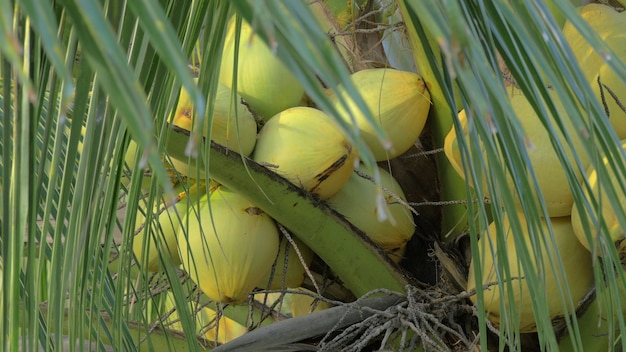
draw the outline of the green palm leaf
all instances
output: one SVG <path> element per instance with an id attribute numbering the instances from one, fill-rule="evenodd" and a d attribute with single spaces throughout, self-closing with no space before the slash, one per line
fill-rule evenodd
<path id="1" fill-rule="evenodd" d="M 40 2 L 31 0 L 0 2 L 0 128 L 0 331 L 3 351 L 27 345 L 60 346 L 69 341 L 90 340 L 116 350 L 202 350 L 206 342 L 197 335 L 194 318 L 186 302 L 197 292 L 175 267 L 151 277 L 133 264 L 134 218 L 140 205 L 173 197 L 162 155 L 167 145 L 177 145 L 167 157 L 196 159 L 207 166 L 209 176 L 243 193 L 316 251 L 357 298 L 376 288 L 402 292 L 411 281 L 402 275 L 362 233 L 327 207 L 261 166 L 199 138 L 204 125 L 211 122 L 227 23 L 233 14 L 246 20 L 298 79 L 316 105 L 332 116 L 340 116 L 324 89 L 342 84 L 364 112 L 367 107 L 350 81 L 347 67 L 305 1 L 132 1 L 127 3 L 78 0 Z M 591 31 L 568 1 L 405 1 L 397 1 L 419 69 L 430 86 L 433 108 L 429 118 L 438 148 L 450 127 L 461 131 L 458 108 L 472 108 L 472 124 L 467 136 L 458 138 L 464 171 L 478 181 L 487 175 L 487 183 L 442 178 L 442 200 L 466 200 L 468 204 L 444 211 L 444 222 L 456 224 L 442 228 L 442 238 L 461 232 L 470 233 L 472 256 L 478 256 L 477 241 L 492 219 L 501 224 L 506 213 L 511 218 L 515 233 L 525 230 L 513 212 L 518 198 L 529 227 L 536 230 L 531 248 L 519 239 L 515 241 L 528 284 L 536 299 L 533 303 L 542 348 L 557 348 L 559 336 L 554 330 L 543 296 L 542 270 L 564 271 L 559 257 L 533 265 L 535 254 L 555 240 L 552 232 L 540 233 L 540 218 L 547 215 L 546 203 L 531 196 L 539 180 L 529 165 L 529 150 L 522 125 L 509 102 L 500 59 L 551 135 L 551 143 L 570 182 L 577 208 L 595 214 L 585 226 L 589 233 L 608 226 L 599 219 L 598 199 L 587 201 L 582 192 L 590 185 L 577 183 L 585 157 L 597 171 L 622 228 L 626 228 L 626 216 L 618 201 L 626 195 L 626 186 L 614 187 L 607 176 L 612 172 L 626 174 L 626 156 L 609 124 L 602 105 L 594 95 L 552 15 L 552 8 L 574 24 L 622 80 L 626 81 L 626 64 Z M 615 295 L 626 282 L 615 248 L 603 248 L 605 260 L 593 260 L 598 289 Z M 183 87 L 190 93 L 197 118 L 191 136 L 171 128 L 167 121 Z M 185 336 L 168 332 L 162 321 L 162 292 L 173 291 Z M 375 165 L 375 160 L 351 122 L 336 118 L 366 164 Z M 519 348 L 521 337 L 515 316 L 503 316 L 501 347 Z M 271 324 L 257 311 L 245 312 L 227 307 L 225 313 L 242 323 Z M 551 97 L 558 96 L 575 131 L 567 130 L 564 119 L 549 120 L 548 115 L 558 109 Z M 566 329 L 580 347 L 585 336 L 575 319 L 566 319 Z M 565 286 L 559 288 L 565 313 L 570 316 L 578 307 Z M 135 165 L 125 165 L 126 150 L 131 139 L 140 146 Z M 583 154 L 567 159 L 575 139 L 583 140 Z M 626 332 L 624 317 L 609 315 L 609 325 Z M 190 64 L 200 63 L 198 84 L 194 82 Z M 478 326 L 486 327 L 487 316 L 478 308 Z M 480 328 L 480 346 L 487 346 L 487 329 Z M 141 171 L 147 164 L 155 176 L 147 180 Z M 140 194 L 140 184 L 150 183 L 147 198 Z M 500 267 L 502 278 L 510 282 L 509 268 Z M 486 194 L 496 195 L 489 206 L 481 201 Z M 127 209 L 122 222 L 117 216 L 122 205 Z M 439 158 L 440 172 L 445 175 L 445 158 Z M 379 127 L 376 133 L 382 142 L 388 138 Z M 572 134 L 563 140 L 556 137 L 558 131 Z M 479 308 L 484 302 L 482 291 L 477 293 Z M 507 187 L 507 178 L 513 179 L 513 189 Z M 199 302 L 215 305 L 204 296 Z M 623 311 L 617 299 L 614 310 Z M 356 274 L 365 269 L 369 277 Z"/>

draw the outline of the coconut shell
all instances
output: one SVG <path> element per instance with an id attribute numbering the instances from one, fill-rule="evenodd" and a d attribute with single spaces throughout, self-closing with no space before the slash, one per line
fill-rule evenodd
<path id="1" fill-rule="evenodd" d="M 325 200 L 340 190 L 348 180 L 354 169 L 354 165 L 357 154 L 349 140 L 331 118 L 320 110 L 306 107 L 296 107 L 285 110 L 268 120 L 259 133 L 256 147 L 253 153 L 253 159 L 288 179 L 295 184 L 317 195 Z"/>
<path id="2" fill-rule="evenodd" d="M 197 214 L 189 213 L 186 219 L 188 223 L 187 232 L 182 227 L 178 232 L 178 242 L 183 268 L 189 273 L 190 277 L 210 299 L 226 304 L 236 304 L 244 302 L 254 288 L 262 284 L 261 280 L 270 270 L 279 248 L 279 233 L 273 220 L 256 206 L 241 195 L 225 188 L 220 187 L 200 200 L 201 204 Z"/>
<path id="3" fill-rule="evenodd" d="M 365 113 L 361 111 L 346 92 L 342 86 L 338 87 L 339 95 L 348 101 L 349 106 L 348 110 L 344 109 L 339 99 L 335 98 L 335 107 L 341 112 L 341 116 L 345 121 L 355 123 L 359 129 L 364 140 L 373 153 L 376 160 L 381 161 L 395 158 L 409 149 L 416 141 L 424 128 L 431 102 L 425 83 L 421 77 L 415 73 L 389 69 L 378 68 L 361 70 L 351 75 L 352 82 L 374 116 L 380 127 L 385 132 L 392 148 L 387 150 L 376 134 L 375 127 L 366 120 Z M 355 117 L 353 121 L 350 113 Z"/>

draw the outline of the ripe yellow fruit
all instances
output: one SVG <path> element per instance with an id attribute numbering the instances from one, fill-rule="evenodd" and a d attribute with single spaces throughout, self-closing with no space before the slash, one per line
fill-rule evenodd
<path id="1" fill-rule="evenodd" d="M 266 120 L 281 111 L 298 105 L 305 91 L 298 80 L 254 31 L 249 24 L 244 21 L 242 23 L 236 68 L 237 74 L 237 90 L 254 111 L 260 115 Z M 236 32 L 234 16 L 230 21 L 224 47 L 220 71 L 220 82 L 228 87 L 233 87 L 233 80 L 235 69 L 235 44 Z"/>
<path id="2" fill-rule="evenodd" d="M 205 336 L 208 340 L 217 342 L 223 344 L 243 335 L 247 332 L 247 328 L 233 320 L 225 316 L 222 316 L 218 319 L 215 311 L 209 308 L 204 308 L 205 319 L 208 319 L 209 323 L 204 325 L 210 328 L 202 328 L 206 331 Z"/>
<path id="3" fill-rule="evenodd" d="M 587 169 L 587 179 L 591 186 L 593 196 L 599 203 L 599 208 L 596 212 L 596 216 L 601 216 L 607 227 L 609 237 L 613 243 L 625 237 L 626 233 L 624 229 L 619 224 L 615 210 L 612 206 L 607 194 L 608 185 L 601 187 L 603 185 L 598 183 L 598 175 L 596 170 L 592 166 Z M 571 216 L 573 229 L 575 234 L 583 246 L 597 254 L 601 254 L 596 243 L 590 244 L 584 229 L 580 212 L 575 204 L 572 206 L 572 212 Z M 608 170 L 608 174 L 612 187 L 619 192 L 621 183 L 626 179 L 626 175 L 620 174 L 616 174 L 610 166 L 607 158 L 602 159 Z M 622 192 L 619 204 L 620 211 L 626 208 L 626 198 Z M 605 236 L 599 236 L 597 232 L 593 232 L 591 236 L 594 242 L 604 240 Z M 584 197 L 592 204 L 588 190 L 584 188 Z M 588 223 L 591 221 L 591 216 L 584 212 L 584 217 Z M 626 149 L 626 140 L 622 140 L 622 148 Z M 614 246 L 610 242 L 604 246 L 606 247 Z"/>
<path id="4" fill-rule="evenodd" d="M 183 267 L 189 274 L 191 278 L 208 297 L 217 302 L 228 304 L 236 304 L 244 302 L 251 291 L 261 283 L 262 278 L 268 273 L 277 254 L 279 246 L 279 235 L 274 220 L 241 195 L 225 188 L 221 187 L 201 199 L 201 204 L 198 214 L 189 213 L 186 219 L 188 223 L 187 231 L 182 227 L 178 232 L 179 250 Z"/>
<path id="5" fill-rule="evenodd" d="M 402 200 L 406 205 L 406 198 L 401 187 L 389 172 L 379 167 L 382 186 L 391 193 L 379 190 L 373 181 L 360 176 L 355 172 L 340 191 L 328 199 L 328 203 L 348 220 L 384 249 L 390 251 L 396 250 L 405 246 L 415 232 L 415 226 L 411 212 L 396 197 Z M 378 192 L 382 192 L 388 207 L 390 218 L 383 221 L 379 221 L 379 208 L 377 202 Z M 361 164 L 359 171 L 372 178 L 373 172 Z"/>
<path id="6" fill-rule="evenodd" d="M 315 293 L 311 291 L 301 287 L 296 289 L 297 290 L 303 292 L 304 294 L 289 293 L 290 308 L 292 316 L 293 317 L 303 316 L 304 315 L 330 308 L 330 304 L 327 302 L 315 299 L 312 295 L 315 295 Z"/>
<path id="7" fill-rule="evenodd" d="M 524 233 L 512 233 L 509 220 L 506 216 L 503 223 L 504 233 L 498 233 L 494 222 L 478 241 L 479 258 L 473 258 L 470 264 L 467 291 L 474 290 L 477 286 L 474 270 L 476 265 L 480 265 L 483 279 L 478 288 L 495 283 L 484 290 L 484 307 L 490 320 L 498 327 L 501 320 L 501 301 L 504 300 L 504 306 L 516 312 L 519 319 L 520 332 L 532 332 L 537 330 L 533 312 L 531 292 L 528 288 L 522 267 L 519 261 L 514 240 L 515 236 L 523 238 L 530 253 L 530 260 L 535 267 L 542 261 L 544 270 L 540 280 L 544 284 L 546 303 L 551 317 L 563 316 L 564 312 L 559 285 L 569 292 L 573 302 L 578 303 L 594 285 L 593 267 L 590 254 L 575 238 L 569 217 L 550 218 L 556 246 L 555 247 L 549 237 L 546 220 L 542 219 L 542 227 L 545 234 L 545 242 L 541 241 L 541 253 L 533 254 L 531 239 L 527 229 L 527 222 L 520 212 L 519 217 Z M 552 269 L 549 259 L 561 258 L 564 276 L 561 273 L 560 268 Z M 504 236 L 506 248 L 499 248 L 496 241 L 497 236 Z M 510 275 L 505 278 L 503 270 L 507 265 Z M 508 295 L 513 294 L 513 301 L 509 301 Z M 470 298 L 475 302 L 477 299 L 475 295 Z M 511 278 L 509 289 L 509 283 L 502 283 Z"/>
<path id="8" fill-rule="evenodd" d="M 539 187 L 536 191 L 542 194 L 550 217 L 566 216 L 571 214 L 573 199 L 572 192 L 568 182 L 566 173 L 559 160 L 558 156 L 551 143 L 550 134 L 545 128 L 530 103 L 520 91 L 516 90 L 510 94 L 510 102 L 525 132 L 525 140 L 530 163 L 536 177 Z M 576 128 L 567 117 L 566 112 L 557 95 L 552 93 L 552 99 L 563 124 L 571 137 L 567 140 L 560 131 L 556 133 L 562 145 L 565 145 L 567 158 L 574 165 L 574 155 L 578 156 L 584 168 L 589 165 L 589 159 L 585 151 L 583 142 L 577 135 Z M 455 130 L 451 129 L 445 140 L 444 151 L 452 165 L 461 177 L 465 177 L 462 167 L 462 163 Z M 466 113 L 463 109 L 458 115 L 466 138 L 468 125 Z M 507 174 L 507 184 L 510 190 L 514 190 L 514 179 Z M 566 146 L 569 139 L 573 146 L 573 151 Z M 478 159 L 475 164 L 476 169 L 481 167 Z M 578 174 L 577 179 L 580 183 L 582 175 Z M 556 118 L 549 116 L 553 123 Z M 484 186 L 487 180 L 482 180 Z"/>
<path id="9" fill-rule="evenodd" d="M 597 53 L 569 21 L 563 26 L 563 35 L 572 48 L 574 54 L 584 74 L 595 93 L 597 98 L 601 99 L 600 85 L 598 83 L 598 79 L 612 91 L 616 94 L 622 105 L 626 105 L 626 85 L 608 65 L 601 56 Z M 618 12 L 611 6 L 593 3 L 578 8 L 580 15 L 599 35 L 605 42 L 617 55 L 616 59 L 626 60 L 626 12 Z M 626 139 L 626 111 L 622 110 L 616 100 L 604 89 L 605 102 L 609 112 L 609 120 L 620 139 Z"/>
<path id="10" fill-rule="evenodd" d="M 242 104 L 239 95 L 224 85 L 218 84 L 214 103 L 212 107 L 213 111 L 213 117 L 210 134 L 210 139 L 217 143 L 245 156 L 249 156 L 254 148 L 256 142 L 257 128 L 256 121 L 246 106 Z M 186 90 L 182 89 L 176 110 L 169 118 L 169 122 L 176 126 L 189 131 L 195 128 L 193 120 L 194 113 L 192 102 Z M 173 166 L 181 175 L 189 177 L 196 177 L 198 166 L 202 165 L 200 160 L 186 158 L 182 159 L 172 158 L 171 162 Z M 209 124 L 205 123 L 203 136 L 207 137 Z M 200 176 L 205 174 L 201 171 Z"/>
<path id="11" fill-rule="evenodd" d="M 160 270 L 161 264 L 159 257 L 166 263 L 176 266 L 180 265 L 181 261 L 179 255 L 176 234 L 187 211 L 189 202 L 182 200 L 173 205 L 161 202 L 157 202 L 154 211 L 151 215 L 151 221 L 146 223 L 146 209 L 140 208 L 137 213 L 135 228 L 139 231 L 133 239 L 133 251 L 139 264 L 150 271 L 155 272 Z"/>
<path id="12" fill-rule="evenodd" d="M 376 135 L 375 127 L 366 120 L 365 115 L 345 91 L 343 87 L 338 87 L 339 95 L 344 97 L 348 102 L 348 110 L 344 109 L 339 99 L 335 98 L 335 106 L 341 113 L 341 117 L 346 121 L 351 121 L 350 112 L 354 115 L 356 125 L 360 130 L 361 134 L 377 161 L 392 159 L 407 151 L 416 141 L 421 133 L 425 124 L 431 103 L 429 94 L 424 81 L 419 75 L 409 72 L 381 68 L 379 69 L 368 69 L 356 72 L 351 77 L 352 82 L 360 93 L 374 117 L 391 142 L 391 149 L 387 150 Z"/>
<path id="13" fill-rule="evenodd" d="M 313 260 L 315 253 L 301 241 L 293 235 L 292 237 L 302 257 L 303 261 L 299 258 L 298 254 L 287 238 L 281 235 L 280 246 L 278 256 L 275 261 L 275 269 L 270 281 L 271 270 L 263 279 L 260 284 L 261 288 L 267 288 L 270 290 L 276 290 L 284 288 L 288 288 L 299 287 L 303 282 L 306 276 L 305 265 L 309 266 Z M 287 257 L 287 262 L 285 266 L 285 257 Z"/>
<path id="14" fill-rule="evenodd" d="M 125 157 L 125 163 L 128 169 L 124 168 L 124 173 L 121 178 L 121 183 L 125 188 L 130 188 L 133 173 L 138 172 L 143 173 L 144 175 L 139 186 L 143 195 L 147 195 L 150 190 L 152 179 L 152 174 L 149 167 L 134 169 L 137 158 L 142 156 L 138 153 L 139 147 L 135 141 L 131 140 L 129 143 Z M 170 183 L 173 187 L 177 181 L 176 171 L 171 164 L 162 157 L 162 160 L 170 178 Z M 139 151 L 141 154 L 143 151 Z"/>
<path id="15" fill-rule="evenodd" d="M 188 302 L 189 308 L 193 316 L 196 328 L 196 332 L 203 334 L 206 339 L 220 343 L 226 343 L 246 333 L 247 331 L 246 327 L 223 315 L 218 319 L 215 311 L 207 307 L 201 308 L 194 302 Z M 162 307 L 159 314 L 164 317 L 163 324 L 167 329 L 182 332 L 183 330 L 180 318 L 179 312 L 176 308 L 173 292 L 167 291 L 159 302 Z"/>
<path id="16" fill-rule="evenodd" d="M 331 118 L 320 110 L 306 107 L 294 107 L 281 112 L 268 120 L 259 133 L 256 147 L 253 153 L 254 160 L 265 165 L 277 173 L 288 179 L 295 184 L 317 195 L 323 199 L 327 199 L 338 191 L 347 181 L 353 171 L 357 153 L 348 139 Z"/>

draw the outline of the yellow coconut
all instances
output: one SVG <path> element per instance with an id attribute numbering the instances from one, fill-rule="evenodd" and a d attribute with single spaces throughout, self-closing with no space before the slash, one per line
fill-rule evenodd
<path id="1" fill-rule="evenodd" d="M 304 93 L 304 89 L 297 79 L 264 42 L 261 38 L 254 34 L 254 30 L 249 24 L 243 21 L 241 28 L 236 70 L 237 74 L 236 88 L 238 92 L 256 113 L 260 114 L 266 120 L 281 111 L 298 105 Z M 229 23 L 228 31 L 224 46 L 220 72 L 220 82 L 228 87 L 233 87 L 233 79 L 235 71 L 235 44 L 236 33 L 235 18 L 233 17 Z"/>
<path id="2" fill-rule="evenodd" d="M 331 118 L 320 110 L 306 107 L 294 107 L 281 112 L 268 120 L 259 133 L 256 147 L 253 154 L 254 160 L 265 165 L 297 185 L 325 199 L 336 193 L 348 180 L 354 168 L 356 152 L 349 140 Z"/>
<path id="3" fill-rule="evenodd" d="M 592 188 L 593 198 L 599 202 L 599 206 L 594 217 L 599 216 L 603 219 L 608 229 L 608 233 L 611 243 L 605 243 L 603 247 L 608 247 L 613 246 L 613 243 L 625 237 L 626 233 L 624 229 L 619 224 L 615 210 L 612 206 L 607 194 L 608 184 L 604 187 L 598 183 L 598 173 L 592 165 L 587 171 L 587 179 Z M 575 204 L 572 206 L 572 226 L 577 237 L 584 247 L 590 250 L 597 254 L 602 254 L 599 250 L 597 241 L 603 241 L 607 238 L 601 235 L 596 231 L 592 232 L 592 236 L 593 244 L 590 243 L 583 226 L 581 214 Z M 618 174 L 610 167 L 608 159 L 604 158 L 604 163 L 608 170 L 608 175 L 612 187 L 619 192 L 621 183 L 626 179 L 626 175 Z M 619 211 L 626 209 L 626 198 L 623 193 L 620 194 Z M 592 204 L 590 194 L 585 187 L 584 192 L 585 198 Z M 584 213 L 584 217 L 589 224 L 591 224 L 591 218 L 590 214 Z M 622 146 L 626 151 L 626 140 L 622 140 Z"/>
<path id="4" fill-rule="evenodd" d="M 387 160 L 398 156 L 406 151 L 415 143 L 422 131 L 430 108 L 430 97 L 423 79 L 415 73 L 382 68 L 378 69 L 366 69 L 352 74 L 351 80 L 363 98 L 378 124 L 386 134 L 391 144 L 391 149 L 387 150 L 376 135 L 375 127 L 366 120 L 365 115 L 345 91 L 343 87 L 338 87 L 339 94 L 349 102 L 349 110 L 343 109 L 341 102 L 335 97 L 335 105 L 344 120 L 351 121 L 350 113 L 354 115 L 356 125 L 360 130 L 363 138 L 373 153 L 377 161 Z"/>
<path id="5" fill-rule="evenodd" d="M 444 152 L 447 158 L 454 169 L 459 175 L 465 179 L 466 177 L 465 173 L 463 169 L 461 156 L 460 149 L 458 145 L 458 141 L 455 129 L 452 127 L 450 131 L 446 136 L 444 140 Z M 458 114 L 458 118 L 463 131 L 466 138 L 467 138 L 467 124 L 468 122 L 466 112 L 465 110 L 461 110 Z"/>
<path id="6" fill-rule="evenodd" d="M 379 167 L 380 176 L 383 189 L 378 189 L 373 181 L 357 174 L 353 173 L 344 187 L 337 193 L 328 199 L 328 203 L 348 220 L 384 249 L 390 251 L 403 248 L 415 232 L 415 226 L 411 212 L 406 206 L 406 198 L 401 187 L 390 173 Z M 390 217 L 380 222 L 378 213 L 379 209 L 377 202 L 378 192 L 382 192 L 388 208 Z M 359 171 L 372 179 L 373 172 L 360 165 Z"/>
<path id="7" fill-rule="evenodd" d="M 223 344 L 243 335 L 247 332 L 247 328 L 233 320 L 223 315 L 217 318 L 217 313 L 213 310 L 209 308 L 204 308 L 205 317 L 209 319 L 209 323 L 201 328 L 206 331 L 205 336 L 208 340 L 214 341 Z"/>
<path id="8" fill-rule="evenodd" d="M 148 217 L 145 209 L 140 208 L 137 212 L 136 225 L 137 233 L 133 240 L 133 251 L 139 264 L 150 271 L 155 272 L 161 268 L 161 260 L 174 266 L 180 265 L 181 261 L 178 252 L 178 244 L 176 238 L 176 233 L 181 225 L 181 221 L 187 213 L 189 203 L 185 200 L 181 200 L 173 205 L 162 202 L 157 202 L 154 208 L 154 212 Z M 147 222 L 148 218 L 152 221 Z"/>
<path id="9" fill-rule="evenodd" d="M 187 301 L 186 304 L 193 320 L 196 334 L 202 335 L 209 340 L 221 343 L 225 343 L 236 337 L 240 336 L 246 332 L 246 328 L 242 326 L 228 317 L 222 316 L 217 320 L 215 311 L 209 308 L 203 307 L 198 302 L 192 301 Z M 176 305 L 173 292 L 168 291 L 163 295 L 158 296 L 159 314 L 165 328 L 179 332 L 183 332 L 183 328 L 179 309 Z"/>
<path id="10" fill-rule="evenodd" d="M 158 313 L 163 324 L 166 329 L 179 332 L 183 332 L 183 329 L 179 312 L 179 309 L 176 305 L 174 295 L 172 291 L 167 291 L 160 295 L 151 297 L 156 300 L 155 305 L 159 308 Z M 196 319 L 196 331 L 199 331 L 200 326 L 210 323 L 204 312 L 204 309 L 200 309 L 195 302 L 187 302 L 189 311 L 190 311 L 193 319 Z"/>
<path id="11" fill-rule="evenodd" d="M 276 290 L 287 287 L 288 288 L 299 287 L 303 282 L 307 274 L 306 273 L 304 265 L 309 266 L 313 260 L 315 254 L 312 250 L 296 237 L 292 236 L 295 244 L 302 257 L 301 260 L 296 251 L 289 241 L 283 236 L 281 236 L 280 248 L 275 263 L 275 268 L 273 273 L 270 271 L 261 282 L 260 286 L 272 290 Z M 287 260 L 285 264 L 285 257 Z"/>
<path id="12" fill-rule="evenodd" d="M 543 125 L 528 100 L 518 89 L 510 93 L 510 101 L 522 127 L 524 129 L 526 146 L 530 162 L 529 168 L 533 168 L 539 187 L 538 192 L 541 192 L 547 207 L 547 211 L 550 217 L 557 217 L 570 215 L 573 202 L 572 192 L 568 182 L 566 173 L 559 160 L 558 156 L 551 143 L 550 134 Z M 557 95 L 551 91 L 553 100 L 561 121 L 570 135 L 567 141 L 560 129 L 556 134 L 562 144 L 565 145 L 567 158 L 573 164 L 575 154 L 585 168 L 589 165 L 589 159 L 585 151 L 583 141 L 578 137 L 576 128 L 567 117 L 566 111 Z M 444 151 L 454 168 L 463 177 L 462 163 L 458 146 L 455 130 L 451 129 L 445 140 Z M 465 111 L 461 111 L 458 115 L 467 138 L 468 121 Z M 514 179 L 508 174 L 507 183 L 509 189 L 514 190 Z M 573 145 L 573 151 L 566 146 L 569 140 Z M 478 159 L 475 164 L 476 169 L 481 167 Z M 582 174 L 577 174 L 577 181 L 582 180 Z M 555 124 L 555 118 L 550 116 L 551 121 Z"/>
<path id="13" fill-rule="evenodd" d="M 313 292 L 304 288 L 300 287 L 300 288 L 295 289 L 302 292 L 302 294 L 292 293 L 289 294 L 290 309 L 291 311 L 292 317 L 296 317 L 301 316 L 326 309 L 331 307 L 329 303 L 315 298 L 316 294 Z"/>
<path id="14" fill-rule="evenodd" d="M 598 79 L 614 93 L 623 105 L 626 105 L 626 85 L 609 66 L 601 55 L 597 54 L 591 46 L 569 21 L 563 26 L 563 35 L 572 48 L 573 52 L 597 98 L 601 100 L 601 93 Z M 578 8 L 580 15 L 617 55 L 616 59 L 626 60 L 626 12 L 618 12 L 611 6 L 593 3 Z M 603 87 L 606 106 L 609 111 L 609 120 L 620 139 L 626 139 L 626 111 L 622 110 L 615 98 L 611 97 L 607 89 Z"/>
<path id="15" fill-rule="evenodd" d="M 133 173 L 138 172 L 143 173 L 144 175 L 139 186 L 141 189 L 141 194 L 146 195 L 149 193 L 152 180 L 150 169 L 146 164 L 144 168 L 134 168 L 138 157 L 141 158 L 142 151 L 134 140 L 130 140 L 125 156 L 125 164 L 124 172 L 121 178 L 121 184 L 130 191 L 131 182 Z M 171 164 L 162 158 L 164 165 L 170 176 L 170 184 L 173 185 L 176 183 L 176 172 L 171 165 Z"/>
<path id="16" fill-rule="evenodd" d="M 533 255 L 531 240 L 523 214 L 519 214 L 523 233 L 512 233 L 508 218 L 505 218 L 503 224 L 504 232 L 497 232 L 495 223 L 491 224 L 488 229 L 478 241 L 479 258 L 473 258 L 470 264 L 467 291 L 477 288 L 474 272 L 476 265 L 480 265 L 483 279 L 478 287 L 488 286 L 483 293 L 486 313 L 491 322 L 498 326 L 502 320 L 501 303 L 509 310 L 516 312 L 521 333 L 537 331 L 531 302 L 535 299 L 530 293 L 523 270 L 519 262 L 514 237 L 522 237 L 530 253 L 530 260 L 537 270 L 539 260 L 543 263 L 544 270 L 540 281 L 545 289 L 540 294 L 545 297 L 550 316 L 554 318 L 564 315 L 564 310 L 559 285 L 569 292 L 573 302 L 578 303 L 594 285 L 593 267 L 590 254 L 575 238 L 569 217 L 550 218 L 556 246 L 552 244 L 545 219 L 541 219 L 547 246 L 541 241 L 541 252 Z M 557 266 L 556 273 L 550 266 L 551 258 L 555 260 L 561 257 L 564 276 Z M 497 236 L 503 236 L 507 248 L 502 248 L 497 245 Z M 511 276 L 504 277 L 504 269 L 507 265 Z M 511 293 L 514 301 L 508 300 Z M 510 283 L 502 283 L 509 278 Z M 475 294 L 471 300 L 476 301 Z M 502 296 L 500 290 L 504 291 Z"/>
<path id="17" fill-rule="evenodd" d="M 251 154 L 256 142 L 257 127 L 255 119 L 246 106 L 241 103 L 240 96 L 225 85 L 218 84 L 214 104 L 210 107 L 213 111 L 213 117 L 211 125 L 210 139 L 215 142 L 248 157 Z M 176 110 L 169 118 L 169 122 L 176 126 L 188 131 L 195 128 L 193 118 L 194 114 L 193 105 L 187 91 L 182 89 Z M 172 157 L 170 161 L 173 166 L 181 175 L 189 177 L 197 177 L 197 167 L 203 162 L 194 158 L 176 158 Z M 205 137 L 209 135 L 209 124 L 206 123 L 203 130 Z M 200 177 L 205 174 L 201 170 Z"/>
<path id="18" fill-rule="evenodd" d="M 189 274 L 191 278 L 208 297 L 217 302 L 235 304 L 244 302 L 251 291 L 261 283 L 263 278 L 270 270 L 279 248 L 279 233 L 273 220 L 266 214 L 240 194 L 221 187 L 201 199 L 201 205 L 197 215 L 192 213 L 187 216 L 188 225 L 187 229 L 181 228 L 178 232 L 178 240 L 181 259 L 183 267 Z"/>

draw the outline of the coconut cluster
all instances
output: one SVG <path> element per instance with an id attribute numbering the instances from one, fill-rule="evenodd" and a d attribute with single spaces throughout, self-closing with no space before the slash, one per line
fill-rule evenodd
<path id="1" fill-rule="evenodd" d="M 519 90 L 512 88 L 509 93 L 510 103 L 523 129 L 528 158 L 528 169 L 533 171 L 536 180 L 534 193 L 517 196 L 516 227 L 507 216 L 503 222 L 493 222 L 478 241 L 479 256 L 472 258 L 467 287 L 469 291 L 481 288 L 487 316 L 495 326 L 503 324 L 504 314 L 519 317 L 519 321 L 507 322 L 506 326 L 518 326 L 522 332 L 533 332 L 537 330 L 528 280 L 518 260 L 518 250 L 529 250 L 532 266 L 539 274 L 535 283 L 543 286 L 546 294 L 547 310 L 552 318 L 562 317 L 571 308 L 564 304 L 559 292 L 569 292 L 571 301 L 578 304 L 595 285 L 592 261 L 593 255 L 601 255 L 608 248 L 623 241 L 625 234 L 614 209 L 624 209 L 626 202 L 623 190 L 619 196 L 619 204 L 612 204 L 604 188 L 600 188 L 599 173 L 592 165 L 579 132 L 567 116 L 566 110 L 557 95 L 551 92 L 550 99 L 556 109 L 547 112 L 550 124 L 562 127 L 556 134 L 560 144 L 572 146 L 565 152 L 570 164 L 580 166 L 573 181 L 582 184 L 584 200 L 590 207 L 576 206 L 570 179 L 561 165 L 551 139 L 554 134 L 549 132 L 526 97 Z M 596 53 L 571 23 L 566 22 L 563 28 L 563 36 L 571 46 L 575 57 L 596 96 L 603 104 L 615 135 L 622 140 L 622 146 L 626 151 L 626 111 L 619 106 L 626 86 L 600 55 Z M 626 13 L 617 11 L 612 7 L 599 4 L 588 4 L 577 9 L 581 16 L 619 57 L 626 58 Z M 481 174 L 482 180 L 474 180 L 464 172 L 456 130 L 452 128 L 445 140 L 444 151 L 452 166 L 462 178 L 468 178 L 471 184 L 482 184 L 488 193 L 486 176 Z M 529 224 L 521 212 L 521 197 L 530 197 L 537 203 L 543 202 L 548 216 L 541 219 L 541 225 Z M 616 190 L 621 190 L 625 176 L 621 170 L 610 167 L 605 157 L 608 175 L 604 175 Z M 465 140 L 469 140 L 472 119 L 482 118 L 462 109 L 458 116 Z M 490 166 L 481 164 L 487 159 L 482 144 L 478 153 L 473 153 L 468 161 L 475 169 L 488 170 Z M 516 194 L 513 176 L 508 175 L 506 187 Z M 550 264 L 555 258 L 560 258 L 563 270 L 557 270 Z M 590 224 L 598 231 L 586 232 L 584 224 Z M 482 280 L 475 277 L 477 265 L 481 268 Z M 626 302 L 626 294 L 621 294 L 622 301 Z M 498 196 L 487 193 L 488 198 Z M 621 247 L 620 254 L 625 252 Z"/>
<path id="2" fill-rule="evenodd" d="M 204 125 L 196 127 L 196 112 L 187 92 L 183 89 L 168 119 L 169 124 L 188 131 L 202 131 L 203 136 L 278 174 L 333 208 L 356 227 L 396 263 L 402 259 L 405 247 L 415 231 L 413 217 L 402 189 L 391 173 L 382 167 L 369 168 L 359 162 L 359 153 L 339 120 L 347 123 L 348 128 L 358 130 L 377 161 L 385 162 L 406 152 L 420 137 L 430 106 L 430 97 L 423 80 L 418 74 L 390 69 L 366 69 L 352 74 L 350 79 L 369 111 L 362 111 L 343 86 L 329 87 L 329 94 L 339 115 L 332 116 L 309 103 L 298 80 L 244 21 L 239 24 L 233 19 L 229 25 L 215 97 L 210 103 Z M 138 218 L 136 225 L 138 235 L 134 238 L 134 250 L 137 261 L 150 271 L 164 270 L 164 265 L 180 266 L 206 296 L 218 303 L 233 305 L 245 303 L 256 289 L 292 289 L 304 292 L 303 283 L 316 254 L 296 237 L 282 234 L 278 223 L 244 196 L 211 180 L 200 159 L 191 157 L 186 159 L 168 158 L 169 162 L 177 177 L 191 179 L 196 183 L 192 190 L 182 190 L 177 203 L 158 202 L 152 211 L 142 210 L 147 216 Z M 313 303 L 308 295 L 287 296 L 293 316 L 328 307 L 326 303 Z M 380 176 L 381 184 L 374 183 L 374 175 Z M 212 184 L 206 194 L 205 182 Z M 227 339 L 220 335 L 212 338 Z"/>

